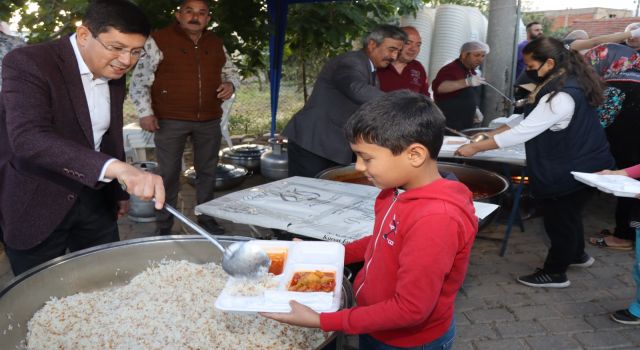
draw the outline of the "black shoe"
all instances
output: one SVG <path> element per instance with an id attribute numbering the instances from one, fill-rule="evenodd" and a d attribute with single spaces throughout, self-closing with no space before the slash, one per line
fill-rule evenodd
<path id="1" fill-rule="evenodd" d="M 631 313 L 628 309 L 622 309 L 610 314 L 610 318 L 614 321 L 618 323 L 629 325 L 640 325 L 640 317 L 637 317 Z"/>
<path id="2" fill-rule="evenodd" d="M 579 258 L 574 260 L 569 266 L 572 267 L 584 267 L 582 268 L 590 267 L 595 261 L 595 259 L 586 253 L 582 253 L 584 254 Z"/>
<path id="3" fill-rule="evenodd" d="M 569 281 L 564 273 L 552 274 L 548 273 L 543 270 L 538 268 L 534 273 L 529 275 L 518 277 L 517 281 L 525 285 L 532 287 L 562 288 L 568 287 L 570 285 L 570 281 Z"/>
<path id="4" fill-rule="evenodd" d="M 198 219 L 198 224 L 208 232 L 211 234 L 216 235 L 224 235 L 225 231 L 223 227 L 214 219 L 210 217 L 205 218 L 207 219 Z"/>
<path id="5" fill-rule="evenodd" d="M 171 230 L 171 228 L 156 228 L 155 235 L 158 236 L 172 235 L 173 234 Z"/>

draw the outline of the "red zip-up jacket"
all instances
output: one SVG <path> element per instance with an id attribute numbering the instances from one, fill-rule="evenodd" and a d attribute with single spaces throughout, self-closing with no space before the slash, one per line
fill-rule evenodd
<path id="1" fill-rule="evenodd" d="M 455 297 L 465 277 L 472 245 L 477 231 L 477 220 L 473 205 L 471 192 L 461 183 L 444 179 L 439 179 L 427 185 L 398 194 L 394 189 L 383 190 L 378 196 L 375 206 L 375 223 L 372 235 L 346 245 L 345 264 L 364 260 L 364 267 L 355 278 L 354 287 L 358 306 L 332 313 L 320 313 L 321 328 L 326 331 L 343 331 L 350 334 L 367 334 L 389 345 L 400 347 L 413 347 L 433 341 L 443 335 L 448 329 L 453 319 Z"/>

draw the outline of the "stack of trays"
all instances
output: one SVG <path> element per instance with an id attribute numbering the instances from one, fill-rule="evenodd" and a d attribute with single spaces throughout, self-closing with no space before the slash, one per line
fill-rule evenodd
<path id="1" fill-rule="evenodd" d="M 309 307 L 318 312 L 330 312 L 338 310 L 341 302 L 342 285 L 344 262 L 344 245 L 335 242 L 277 241 L 251 241 L 250 244 L 256 244 L 262 247 L 272 258 L 272 267 L 269 271 L 275 274 L 258 281 L 237 279 L 230 277 L 215 303 L 215 307 L 223 311 L 246 312 L 290 312 L 289 300 L 295 300 Z"/>

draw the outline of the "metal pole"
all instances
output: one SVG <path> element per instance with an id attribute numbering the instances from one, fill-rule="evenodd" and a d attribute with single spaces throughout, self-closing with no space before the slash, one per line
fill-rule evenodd
<path id="1" fill-rule="evenodd" d="M 499 90 L 505 92 L 510 92 L 513 84 L 514 69 L 513 54 L 516 52 L 514 46 L 517 46 L 518 16 L 518 0 L 490 0 L 489 5 L 489 22 L 487 36 L 487 40 L 491 50 L 485 61 L 484 70 L 486 79 Z M 483 124 L 487 125 L 493 119 L 504 116 L 508 114 L 511 106 L 505 102 L 504 98 L 494 91 L 488 89 L 484 89 L 482 104 L 482 110 L 485 117 Z"/>

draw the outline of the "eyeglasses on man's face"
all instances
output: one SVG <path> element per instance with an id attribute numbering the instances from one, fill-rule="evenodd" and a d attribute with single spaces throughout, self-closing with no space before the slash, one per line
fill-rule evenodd
<path id="1" fill-rule="evenodd" d="M 143 48 L 128 49 L 115 45 L 108 45 L 102 42 L 95 34 L 91 36 L 99 43 L 108 51 L 116 55 L 120 56 L 127 53 L 134 59 L 141 59 L 145 57 L 147 53 Z"/>

